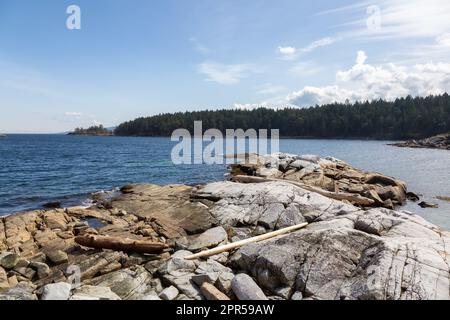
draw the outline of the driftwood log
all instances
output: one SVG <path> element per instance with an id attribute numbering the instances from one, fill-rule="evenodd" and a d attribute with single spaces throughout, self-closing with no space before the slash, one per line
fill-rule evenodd
<path id="1" fill-rule="evenodd" d="M 206 257 L 233 250 L 243 246 L 247 244 L 253 243 L 269 239 L 278 236 L 286 234 L 303 228 L 309 224 L 307 223 L 300 224 L 281 229 L 271 232 L 262 235 L 239 241 L 200 252 L 196 254 L 190 255 L 185 257 L 186 260 L 192 260 L 203 257 Z"/>
<path id="2" fill-rule="evenodd" d="M 309 186 L 305 184 L 298 182 L 289 180 L 273 178 L 267 178 L 251 176 L 238 175 L 231 178 L 231 180 L 235 182 L 248 183 L 262 183 L 272 181 L 277 181 L 282 182 L 289 183 L 309 191 L 317 193 L 329 198 L 341 201 L 344 200 L 351 202 L 353 204 L 361 206 L 366 206 L 370 207 L 374 205 L 376 201 L 372 199 L 368 198 L 362 196 L 357 194 L 334 192 L 324 190 L 317 187 Z"/>
<path id="3" fill-rule="evenodd" d="M 219 290 L 214 286 L 208 282 L 204 282 L 201 286 L 200 289 L 202 293 L 207 300 L 221 300 L 223 301 L 230 300 L 230 298 Z"/>
<path id="4" fill-rule="evenodd" d="M 75 242 L 83 246 L 92 248 L 101 249 L 108 249 L 116 251 L 130 252 L 141 253 L 160 253 L 164 250 L 170 247 L 166 244 L 158 242 L 154 242 L 143 240 L 137 240 L 125 238 L 91 235 L 84 235 L 82 236 L 78 236 L 75 238 Z"/>

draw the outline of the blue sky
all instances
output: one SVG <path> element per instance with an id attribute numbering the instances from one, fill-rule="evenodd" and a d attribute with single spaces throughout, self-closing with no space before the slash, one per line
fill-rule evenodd
<path id="1" fill-rule="evenodd" d="M 269 107 L 292 106 L 300 107 L 336 101 L 384 98 L 389 99 L 409 94 L 418 95 L 445 92 L 450 85 L 450 3 L 445 0 L 422 1 L 418 0 L 341 1 L 257 0 L 166 0 L 162 1 L 126 0 L 44 0 L 40 1 L 0 0 L 0 132 L 60 132 L 97 123 L 112 126 L 136 117 L 176 111 L 223 108 L 251 108 L 261 105 Z M 66 28 L 67 7 L 73 4 L 79 6 L 81 13 L 81 30 L 70 30 Z"/>

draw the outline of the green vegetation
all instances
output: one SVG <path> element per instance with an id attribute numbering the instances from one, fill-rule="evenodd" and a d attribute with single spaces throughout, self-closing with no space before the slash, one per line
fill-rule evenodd
<path id="1" fill-rule="evenodd" d="M 103 127 L 103 125 L 99 125 L 97 126 L 92 126 L 86 129 L 82 128 L 77 128 L 72 132 L 68 134 L 70 135 L 89 135 L 102 136 L 106 136 L 113 135 L 113 132 Z"/>
<path id="2" fill-rule="evenodd" d="M 156 116 L 141 118 L 121 124 L 115 130 L 115 135 L 132 136 L 170 136 L 175 129 L 185 128 L 193 132 L 194 121 L 203 120 L 203 129 L 216 128 L 220 130 L 241 128 L 268 129 L 280 129 L 280 135 L 287 137 L 336 138 L 393 139 L 414 139 L 428 137 L 440 133 L 450 131 L 450 97 L 447 93 L 439 96 L 399 98 L 392 102 L 380 100 L 369 102 L 361 102 L 342 104 L 337 103 L 307 108 L 288 108 L 280 110 L 275 110 L 262 108 L 251 110 L 232 110 L 202 111 L 167 114 L 161 114 Z"/>

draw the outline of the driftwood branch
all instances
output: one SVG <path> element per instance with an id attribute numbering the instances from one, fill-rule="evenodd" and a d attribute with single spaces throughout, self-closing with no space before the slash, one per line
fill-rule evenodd
<path id="1" fill-rule="evenodd" d="M 189 260 L 193 260 L 198 258 L 210 256 L 229 251 L 243 246 L 250 243 L 253 243 L 269 239 L 277 236 L 286 234 L 303 228 L 309 224 L 307 223 L 300 224 L 285 228 L 258 236 L 243 240 L 232 243 L 207 250 L 185 257 L 185 259 Z"/>
<path id="2" fill-rule="evenodd" d="M 356 205 L 365 206 L 372 206 L 375 204 L 375 200 L 364 197 L 360 195 L 348 193 L 344 193 L 332 192 L 328 191 L 315 187 L 311 186 L 298 182 L 289 180 L 273 178 L 267 178 L 251 176 L 237 175 L 239 176 L 233 176 L 231 180 L 236 182 L 249 183 L 261 183 L 273 181 L 290 183 L 306 190 L 320 194 L 326 197 L 341 201 L 344 200 L 348 201 Z"/>
<path id="3" fill-rule="evenodd" d="M 205 282 L 201 285 L 200 289 L 202 293 L 207 300 L 221 300 L 225 301 L 226 300 L 230 300 L 228 296 L 227 296 L 210 283 L 206 282 Z"/>
<path id="4" fill-rule="evenodd" d="M 132 252 L 141 253 L 159 253 L 166 249 L 170 247 L 163 243 L 147 241 L 143 240 L 137 240 L 125 238 L 112 237 L 92 235 L 85 235 L 83 236 L 78 236 L 75 238 L 75 242 L 83 246 L 92 248 L 101 249 L 108 249 L 116 251 Z"/>

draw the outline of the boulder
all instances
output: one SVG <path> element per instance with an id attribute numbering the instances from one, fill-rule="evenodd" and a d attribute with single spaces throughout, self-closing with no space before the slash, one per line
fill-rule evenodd
<path id="1" fill-rule="evenodd" d="M 228 240 L 228 236 L 227 233 L 223 227 L 219 226 L 208 230 L 198 235 L 188 236 L 177 240 L 176 243 L 177 247 L 184 250 L 193 251 L 203 250 L 209 248 L 215 247 L 221 244 L 225 244 Z"/>
<path id="2" fill-rule="evenodd" d="M 74 292 L 70 299 L 71 300 L 121 300 L 119 296 L 112 292 L 110 288 L 106 287 L 84 285 L 79 288 L 74 290 Z"/>
<path id="3" fill-rule="evenodd" d="M 12 253 L 8 253 L 10 254 L 7 254 L 0 259 L 0 266 L 8 270 L 15 268 L 20 259 L 20 257 L 16 254 Z"/>
<path id="4" fill-rule="evenodd" d="M 239 300 L 269 300 L 261 289 L 251 277 L 246 274 L 239 274 L 234 277 L 232 284 L 232 289 L 234 293 Z"/>
<path id="5" fill-rule="evenodd" d="M 50 268 L 47 264 L 40 262 L 33 261 L 30 263 L 30 267 L 37 271 L 38 278 L 41 279 L 46 278 L 51 275 L 52 272 Z"/>
<path id="6" fill-rule="evenodd" d="M 240 163 L 231 165 L 231 180 L 237 182 L 244 182 L 246 176 L 257 177 L 261 179 L 272 180 L 285 180 L 307 186 L 312 187 L 314 192 L 326 191 L 322 194 L 334 199 L 342 199 L 343 196 L 350 202 L 362 207 L 370 206 L 381 207 L 388 207 L 403 204 L 406 198 L 406 184 L 399 180 L 376 173 L 368 173 L 353 167 L 342 161 L 332 158 L 322 158 L 312 155 L 297 156 L 278 153 L 267 156 L 255 156 L 257 160 L 252 163 Z M 386 198 L 381 201 L 378 194 L 375 191 L 370 194 L 370 198 L 374 198 L 377 201 L 368 203 L 355 196 L 356 193 L 363 197 L 369 191 L 380 187 L 380 193 Z M 278 163 L 281 171 L 281 176 L 278 170 L 272 172 L 266 168 L 269 163 Z M 392 187 L 383 189 L 383 187 Z"/>
<path id="7" fill-rule="evenodd" d="M 437 208 L 440 206 L 437 204 L 431 203 L 425 202 L 427 201 L 423 201 L 418 204 L 421 208 Z"/>
<path id="8" fill-rule="evenodd" d="M 292 295 L 290 300 L 302 300 L 303 298 L 303 296 L 301 292 L 299 291 L 296 292 Z"/>
<path id="9" fill-rule="evenodd" d="M 70 297 L 71 290 L 72 288 L 71 284 L 63 282 L 58 283 L 50 284 L 44 286 L 42 291 L 41 300 L 68 300 Z"/>
<path id="10" fill-rule="evenodd" d="M 182 271 L 177 271 L 170 274 L 163 275 L 162 277 L 163 281 L 168 283 L 174 286 L 183 294 L 187 297 L 192 300 L 204 300 L 203 296 L 198 286 L 193 282 L 192 278 L 194 275 L 193 273 Z"/>
<path id="11" fill-rule="evenodd" d="M 47 259 L 48 258 L 53 264 L 57 265 L 62 264 L 68 262 L 68 256 L 64 251 L 60 250 L 50 250 L 46 252 Z"/>
<path id="12" fill-rule="evenodd" d="M 178 296 L 179 292 L 177 288 L 173 286 L 170 286 L 162 291 L 159 295 L 160 298 L 164 300 L 173 300 Z"/>
<path id="13" fill-rule="evenodd" d="M 142 266 L 136 266 L 134 267 L 120 270 L 91 279 L 84 282 L 86 284 L 101 287 L 107 287 L 113 292 L 122 300 L 138 300 L 144 296 L 149 292 L 153 291 L 153 289 L 150 282 L 152 278 L 150 273 Z"/>
<path id="14" fill-rule="evenodd" d="M 33 293 L 35 289 L 35 288 L 32 284 L 24 282 L 22 282 L 13 287 L 10 288 L 0 293 L 0 300 L 37 300 L 37 296 Z"/>
<path id="15" fill-rule="evenodd" d="M 202 284 L 206 282 L 211 284 L 215 284 L 218 279 L 219 276 L 218 273 L 208 273 L 206 274 L 198 274 L 193 276 L 192 279 L 194 283 L 200 287 Z"/>
<path id="16" fill-rule="evenodd" d="M 43 219 L 46 224 L 48 228 L 52 229 L 67 230 L 67 225 L 70 221 L 70 219 L 67 215 L 63 210 L 52 210 L 44 213 L 43 218 Z"/>

